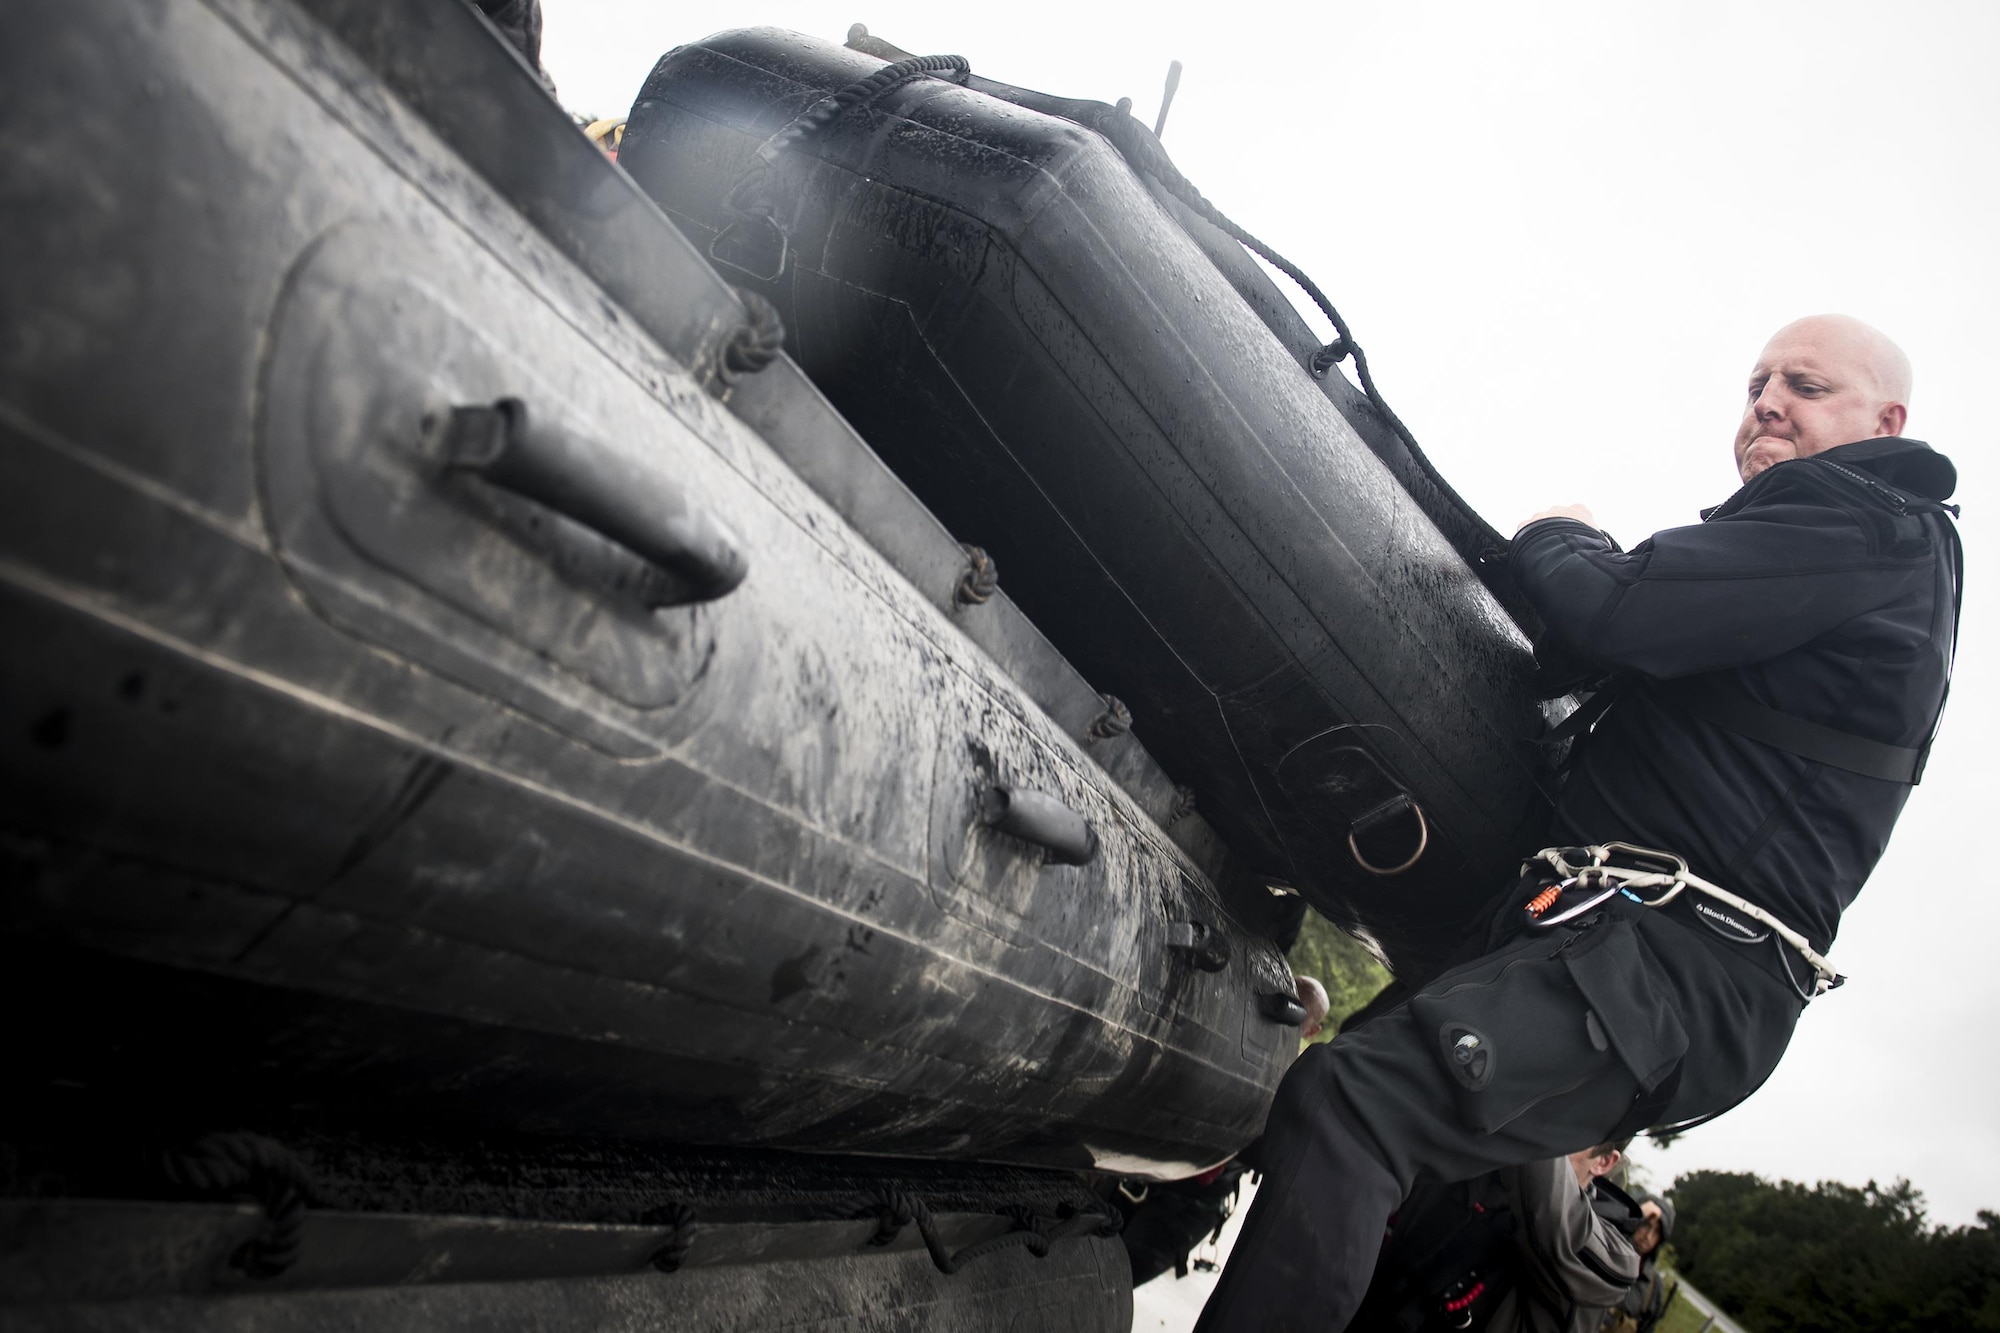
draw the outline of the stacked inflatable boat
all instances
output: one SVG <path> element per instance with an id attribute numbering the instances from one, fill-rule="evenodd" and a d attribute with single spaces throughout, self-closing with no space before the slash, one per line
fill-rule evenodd
<path id="1" fill-rule="evenodd" d="M 897 62 L 793 34 L 761 30 L 722 35 L 669 53 L 646 82 L 627 129 L 620 161 L 728 273 L 770 297 L 786 318 L 789 351 L 879 453 L 954 532 L 992 552 L 1016 601 L 1092 681 L 1130 704 L 1137 732 L 1243 856 L 1377 941 L 1399 968 L 1424 968 L 1449 951 L 1507 866 L 1532 844 L 1544 808 L 1533 741 L 1542 724 L 1522 635 L 1447 537 L 1348 420 L 1376 427 L 1365 405 L 1327 391 L 1238 289 L 1200 224 L 1183 225 L 1097 127 L 1147 135 L 1125 112 L 985 83 L 951 60 Z"/>
<path id="2" fill-rule="evenodd" d="M 1129 1323 L 1129 1273 L 1085 1172 L 1175 1178 L 1227 1157 L 1257 1133 L 1301 1017 L 1281 952 L 1283 880 L 1415 967 L 1438 955 L 1536 807 L 1519 634 L 1409 495 L 1102 139 L 1070 121 L 945 81 L 896 81 L 860 110 L 837 106 L 750 171 L 760 145 L 883 60 L 766 32 L 713 40 L 663 60 L 633 113 L 625 160 L 688 235 L 592 146 L 468 6 L 340 0 L 38 0 L 11 18 L 0 148 L 10 165 L 0 358 L 0 875 L 0 964 L 18 1033 L 0 1136 L 0 1303 L 11 1327 L 858 1327 L 1118 1329 Z"/>

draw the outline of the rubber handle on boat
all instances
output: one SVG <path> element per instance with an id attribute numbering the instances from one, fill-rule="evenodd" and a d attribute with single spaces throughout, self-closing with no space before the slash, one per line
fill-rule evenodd
<path id="1" fill-rule="evenodd" d="M 749 569 L 735 537 L 719 519 L 694 505 L 681 488 L 652 469 L 635 467 L 611 450 L 557 424 L 534 418 L 519 398 L 504 398 L 491 405 L 454 406 L 443 426 L 441 457 L 447 469 L 468 472 L 588 527 L 665 574 L 647 595 L 648 605 L 675 605 L 720 599 L 742 583 Z"/>
<path id="2" fill-rule="evenodd" d="M 1272 992 L 1258 996 L 1258 1006 L 1262 1014 L 1271 1021 L 1293 1027 L 1302 1027 L 1307 1017 L 1305 1006 L 1292 994 Z"/>
<path id="3" fill-rule="evenodd" d="M 1082 816 L 1054 797 L 1037 791 L 997 784 L 984 791 L 981 807 L 982 822 L 1002 832 L 1044 848 L 1048 863 L 1082 866 L 1091 862 L 1098 853 L 1098 838 Z"/>

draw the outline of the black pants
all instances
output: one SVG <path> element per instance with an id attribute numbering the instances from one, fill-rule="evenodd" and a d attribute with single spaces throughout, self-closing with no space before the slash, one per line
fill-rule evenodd
<path id="1" fill-rule="evenodd" d="M 1266 1126 L 1263 1183 L 1197 1332 L 1342 1329 L 1361 1303 L 1389 1218 L 1419 1179 L 1450 1181 L 1575 1151 L 1603 1141 L 1635 1114 L 1661 1124 L 1721 1111 L 1760 1087 L 1782 1055 L 1803 1005 L 1763 954 L 1713 937 L 1675 911 L 1651 911 L 1621 903 L 1564 928 L 1517 936 L 1492 953 L 1441 974 L 1395 1008 L 1301 1057 L 1281 1084 Z"/>

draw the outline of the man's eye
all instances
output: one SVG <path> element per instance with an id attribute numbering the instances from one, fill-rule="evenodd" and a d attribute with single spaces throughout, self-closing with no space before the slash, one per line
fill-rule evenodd
<path id="1" fill-rule="evenodd" d="M 1823 386 L 1807 383 L 1795 385 L 1795 391 L 1801 394 L 1809 396 L 1815 396 L 1825 391 Z"/>

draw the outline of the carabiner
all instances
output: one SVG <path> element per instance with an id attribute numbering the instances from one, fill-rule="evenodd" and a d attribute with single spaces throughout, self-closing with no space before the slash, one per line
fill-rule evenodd
<path id="1" fill-rule="evenodd" d="M 1574 905 L 1566 907 L 1552 915 L 1537 916 L 1529 915 L 1526 923 L 1530 928 L 1543 929 L 1566 922 L 1599 905 L 1620 891 L 1615 882 L 1606 881 Z M 1558 893 L 1557 899 L 1548 905 L 1555 906 L 1561 903 L 1561 896 L 1574 888 L 1581 887 L 1580 877 L 1573 877 L 1556 886 Z"/>

